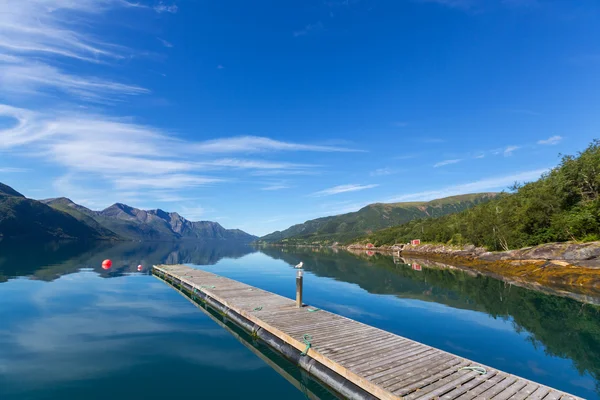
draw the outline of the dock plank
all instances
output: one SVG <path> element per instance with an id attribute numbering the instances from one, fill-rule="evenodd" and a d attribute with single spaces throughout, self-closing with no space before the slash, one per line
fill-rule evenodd
<path id="1" fill-rule="evenodd" d="M 205 271 L 182 265 L 162 265 L 153 267 L 153 273 L 182 292 L 204 293 L 210 301 L 216 301 L 253 324 L 269 332 L 300 352 L 305 350 L 304 335 L 308 334 L 313 338 L 307 356 L 376 398 L 388 400 L 396 399 L 417 400 L 433 399 L 464 400 L 483 398 L 527 400 L 580 399 L 566 393 L 487 367 L 487 374 L 483 375 L 470 370 L 459 370 L 463 366 L 474 366 L 479 364 L 455 355 L 324 310 L 309 313 L 308 306 L 297 308 L 294 300 L 233 280 Z"/>

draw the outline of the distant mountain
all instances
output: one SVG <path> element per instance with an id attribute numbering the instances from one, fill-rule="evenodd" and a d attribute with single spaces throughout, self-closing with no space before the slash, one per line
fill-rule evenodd
<path id="1" fill-rule="evenodd" d="M 41 202 L 27 198 L 10 187 L 0 183 L 0 239 L 10 238 L 71 239 L 93 240 L 102 239 L 116 239 L 118 235 L 106 230 L 98 229 L 83 222 L 66 213 L 48 206 Z"/>
<path id="2" fill-rule="evenodd" d="M 327 245 L 336 242 L 347 242 L 374 231 L 405 223 L 415 219 L 437 217 L 453 213 L 459 212 L 495 198 L 499 193 L 477 193 L 449 197 L 425 202 L 381 203 L 370 204 L 355 212 L 310 220 L 302 224 L 295 225 L 283 231 L 277 231 L 260 238 L 260 242 L 294 244 L 320 244 Z"/>
<path id="3" fill-rule="evenodd" d="M 250 242 L 258 238 L 237 229 L 226 229 L 216 222 L 206 221 L 192 222 L 175 213 L 170 213 L 159 209 L 153 210 L 141 210 L 121 203 L 117 203 L 101 211 L 94 211 L 73 202 L 65 197 L 42 201 L 52 207 L 67 213 L 91 226 L 100 227 L 116 233 L 122 238 L 132 240 L 172 240 L 185 239 L 208 240 L 233 240 L 243 242 Z"/>

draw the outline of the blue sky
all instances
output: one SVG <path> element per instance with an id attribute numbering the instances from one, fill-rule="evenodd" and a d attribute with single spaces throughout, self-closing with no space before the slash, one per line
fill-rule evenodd
<path id="1" fill-rule="evenodd" d="M 260 235 L 317 217 L 352 211 L 372 202 L 426 200 L 455 194 L 506 189 L 513 181 L 531 181 L 558 162 L 558 153 L 574 154 L 598 136 L 600 95 L 600 4 L 594 0 L 345 0 L 259 1 L 5 0 L 0 8 L 0 180 L 32 198 L 66 196 L 95 210 L 120 201 L 139 208 L 173 210 L 192 220 L 213 220 Z"/>

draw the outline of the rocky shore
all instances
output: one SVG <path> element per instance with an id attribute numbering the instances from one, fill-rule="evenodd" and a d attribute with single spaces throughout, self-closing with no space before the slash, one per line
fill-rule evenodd
<path id="1" fill-rule="evenodd" d="M 490 252 L 483 248 L 479 248 L 471 245 L 462 247 L 437 244 L 405 245 L 374 247 L 357 244 L 348 246 L 348 251 L 362 250 L 384 252 L 391 252 L 406 257 L 420 257 L 448 262 L 456 265 L 521 281 L 568 290 L 573 287 L 577 287 L 579 291 L 600 295 L 600 242 L 580 243 L 567 242 L 563 243 L 551 243 L 515 250 L 499 252 Z"/>

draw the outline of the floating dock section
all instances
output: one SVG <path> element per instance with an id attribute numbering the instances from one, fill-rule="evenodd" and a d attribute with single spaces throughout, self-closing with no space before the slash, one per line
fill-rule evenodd
<path id="1" fill-rule="evenodd" d="M 297 307 L 294 300 L 208 272 L 182 265 L 162 265 L 153 267 L 153 274 L 182 291 L 192 298 L 202 301 L 269 346 L 346 399 L 401 399 L 414 400 L 437 399 L 551 400 L 579 398 L 551 388 L 498 370 L 333 313 L 307 306 Z"/>

